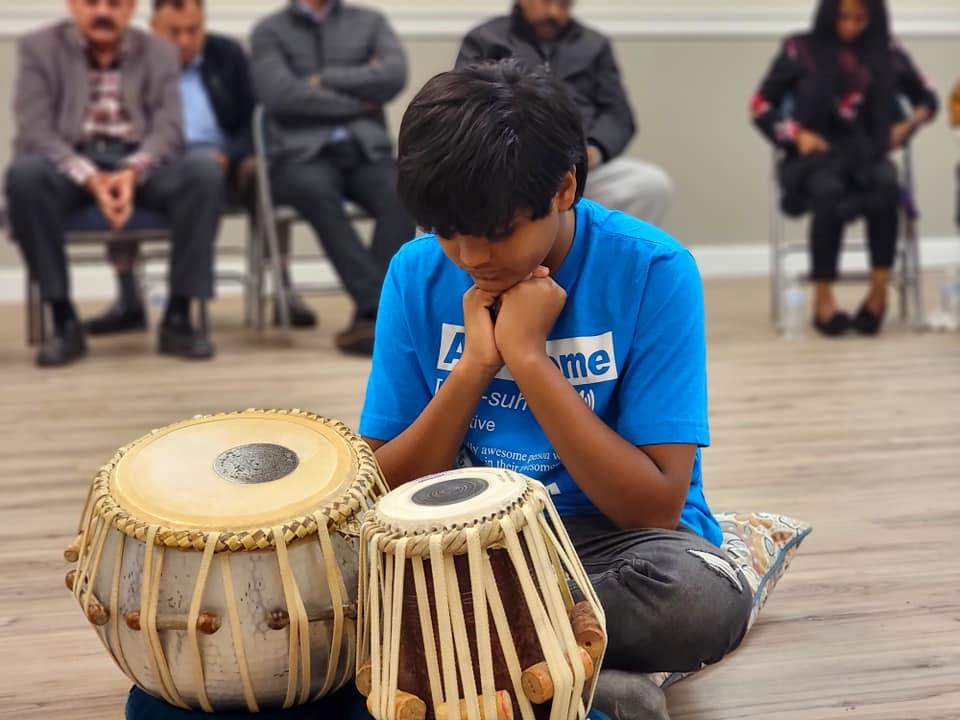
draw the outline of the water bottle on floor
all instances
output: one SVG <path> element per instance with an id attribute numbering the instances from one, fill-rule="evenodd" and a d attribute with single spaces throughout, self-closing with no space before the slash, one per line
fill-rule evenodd
<path id="1" fill-rule="evenodd" d="M 952 265 L 947 269 L 941 293 L 941 309 L 943 317 L 950 329 L 955 330 L 960 326 L 960 266 Z"/>
<path id="2" fill-rule="evenodd" d="M 785 339 L 796 339 L 802 337 L 806 322 L 807 310 L 806 294 L 798 281 L 795 277 L 791 277 L 783 289 L 782 301 L 782 334 Z"/>
<path id="3" fill-rule="evenodd" d="M 162 313 L 166 306 L 167 302 L 167 290 L 165 284 L 156 284 L 148 287 L 147 295 L 150 306 L 158 313 Z"/>

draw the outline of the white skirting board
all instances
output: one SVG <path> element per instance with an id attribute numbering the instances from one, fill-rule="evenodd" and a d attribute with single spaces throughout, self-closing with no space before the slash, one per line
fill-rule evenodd
<path id="1" fill-rule="evenodd" d="M 761 277 L 769 272 L 769 254 L 767 246 L 755 244 L 738 244 L 697 247 L 691 248 L 704 278 Z M 72 269 L 73 295 L 77 300 L 107 300 L 113 296 L 115 286 L 110 269 L 104 266 L 81 266 Z M 953 265 L 960 266 L 960 237 L 931 238 L 921 240 L 921 258 L 924 269 L 935 269 Z M 319 285 L 332 291 L 338 290 L 339 282 L 329 263 L 321 259 L 296 262 L 293 267 L 294 281 Z M 24 275 L 21 267 L 0 267 L 0 302 L 20 302 L 24 296 Z M 843 255 L 843 268 L 853 270 L 863 269 L 866 265 L 863 253 L 848 252 Z M 238 295 L 241 289 L 235 282 L 218 286 L 218 294 L 222 296 Z M 222 270 L 235 271 L 243 267 L 239 258 L 226 258 L 219 263 Z M 799 254 L 792 257 L 787 269 L 792 272 L 802 272 L 806 258 Z M 157 283 L 151 283 L 151 296 L 164 291 Z"/>

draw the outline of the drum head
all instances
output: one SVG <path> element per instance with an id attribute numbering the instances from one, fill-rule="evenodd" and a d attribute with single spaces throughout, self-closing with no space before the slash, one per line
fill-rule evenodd
<path id="1" fill-rule="evenodd" d="M 425 532 L 467 524 L 499 514 L 521 500 L 528 487 L 526 477 L 508 470 L 484 467 L 473 467 L 449 471 L 426 477 L 399 487 L 381 498 L 376 507 L 376 516 L 382 523 L 404 531 Z"/>
<path id="2" fill-rule="evenodd" d="M 224 531 L 268 528 L 322 509 L 330 501 L 341 497 L 358 481 L 358 454 L 365 445 L 342 424 L 305 413 L 287 413 L 275 411 L 249 411 L 196 418 L 157 430 L 130 445 L 110 472 L 109 494 L 118 506 L 136 520 L 175 529 Z"/>

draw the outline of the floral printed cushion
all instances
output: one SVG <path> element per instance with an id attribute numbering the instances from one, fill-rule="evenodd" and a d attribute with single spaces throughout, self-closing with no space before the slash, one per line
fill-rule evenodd
<path id="1" fill-rule="evenodd" d="M 723 535 L 722 548 L 734 564 L 743 572 L 753 593 L 753 605 L 748 628 L 753 625 L 777 583 L 786 570 L 800 544 L 813 529 L 810 524 L 786 516 L 766 513 L 719 513 L 715 515 L 721 527 Z M 685 673 L 665 673 L 652 674 L 652 680 L 665 687 L 686 677 Z"/>

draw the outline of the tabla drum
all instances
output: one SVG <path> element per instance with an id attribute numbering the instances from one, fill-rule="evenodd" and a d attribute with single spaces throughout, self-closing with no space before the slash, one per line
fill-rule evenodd
<path id="1" fill-rule="evenodd" d="M 588 711 L 606 641 L 603 611 L 546 489 L 539 482 L 500 468 L 464 468 L 420 479 L 389 492 L 365 518 L 361 531 L 357 686 L 367 697 L 367 708 L 377 720 L 531 720 L 584 718 Z"/>
<path id="2" fill-rule="evenodd" d="M 136 685 L 176 706 L 213 712 L 240 709 L 256 711 L 302 704 L 334 691 L 353 677 L 355 661 L 359 515 L 387 490 L 371 449 L 342 423 L 303 411 L 249 411 L 197 417 L 152 432 L 120 450 L 95 476 L 82 517 L 77 540 L 64 555 L 77 566 L 67 574 L 67 583 L 115 662 Z"/>

